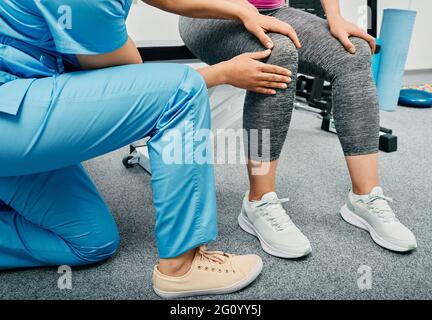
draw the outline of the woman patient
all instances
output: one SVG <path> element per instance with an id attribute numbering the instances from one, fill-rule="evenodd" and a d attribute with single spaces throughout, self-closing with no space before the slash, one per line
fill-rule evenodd
<path id="1" fill-rule="evenodd" d="M 259 88 L 250 87 L 245 99 L 243 125 L 249 133 L 253 130 L 270 130 L 270 140 L 262 139 L 257 146 L 251 146 L 248 150 L 249 161 L 248 166 L 250 188 L 244 196 L 239 223 L 244 230 L 258 237 L 264 250 L 270 254 L 286 258 L 295 258 L 307 255 L 312 251 L 309 240 L 294 224 L 282 205 L 283 199 L 278 198 L 275 188 L 275 178 L 278 161 L 289 127 L 295 95 L 297 72 L 318 76 L 332 83 L 333 91 L 334 119 L 338 135 L 352 181 L 352 189 L 347 195 L 346 203 L 341 210 L 342 217 L 349 223 L 369 231 L 374 241 L 387 249 L 401 252 L 413 250 L 417 247 L 416 239 L 410 230 L 399 221 L 389 204 L 390 198 L 386 197 L 380 185 L 378 169 L 379 115 L 377 96 L 371 69 L 371 55 L 375 48 L 374 39 L 358 27 L 341 17 L 338 0 L 321 0 L 328 21 L 316 16 L 287 6 L 283 0 L 231 0 L 232 3 L 242 4 L 244 12 L 258 12 L 271 18 L 281 20 L 292 26 L 299 39 L 268 30 L 272 43 L 272 52 L 265 62 L 290 69 L 290 80 L 282 75 L 260 78 Z M 244 25 L 235 21 L 182 18 L 180 22 L 180 33 L 188 48 L 202 60 L 212 65 L 246 52 L 256 52 L 262 50 L 263 44 L 248 33 Z M 251 150 L 265 150 L 269 144 L 269 154 L 258 154 Z M 255 170 L 266 174 L 255 174 L 253 170 L 261 167 L 269 170 Z M 231 81 L 236 82 L 235 76 Z"/>

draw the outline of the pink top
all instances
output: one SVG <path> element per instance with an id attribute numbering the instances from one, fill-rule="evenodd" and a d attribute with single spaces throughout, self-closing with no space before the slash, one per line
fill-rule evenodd
<path id="1" fill-rule="evenodd" d="M 284 5 L 285 4 L 285 0 L 249 0 L 249 2 L 259 9 L 269 9 L 278 8 Z"/>

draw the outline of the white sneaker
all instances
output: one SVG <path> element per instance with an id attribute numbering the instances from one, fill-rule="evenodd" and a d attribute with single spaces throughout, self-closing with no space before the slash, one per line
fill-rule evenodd
<path id="1" fill-rule="evenodd" d="M 288 201 L 288 199 L 279 199 L 275 192 L 271 192 L 264 195 L 260 201 L 254 202 L 249 201 L 249 192 L 247 192 L 243 200 L 242 210 L 238 218 L 239 225 L 245 231 L 257 237 L 260 241 L 262 247 L 264 251 L 272 255 L 283 258 L 297 258 L 308 255 L 312 250 L 309 240 L 303 234 L 294 224 L 281 204 Z"/>
<path id="2" fill-rule="evenodd" d="M 347 202 L 341 209 L 341 214 L 344 220 L 353 225 L 368 231 L 375 242 L 379 245 L 387 249 L 400 252 L 410 251 L 417 248 L 417 244 L 416 239 L 412 232 L 397 219 L 389 204 L 393 200 L 383 195 L 382 187 L 375 187 L 367 197 L 356 199 L 352 192 L 349 193 Z"/>

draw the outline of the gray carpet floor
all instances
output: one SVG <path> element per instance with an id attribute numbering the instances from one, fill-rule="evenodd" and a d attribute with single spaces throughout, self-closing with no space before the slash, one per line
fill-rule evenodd
<path id="1" fill-rule="evenodd" d="M 346 224 L 338 213 L 349 188 L 349 180 L 336 135 L 320 131 L 320 121 L 315 115 L 298 110 L 294 113 L 292 127 L 282 155 L 277 184 L 279 195 L 291 199 L 286 208 L 295 222 L 311 240 L 313 252 L 308 258 L 297 260 L 284 260 L 270 256 L 262 251 L 257 240 L 240 229 L 236 221 L 240 208 L 242 196 L 247 187 L 247 175 L 242 165 L 220 165 L 216 167 L 218 205 L 219 209 L 219 239 L 211 246 L 235 253 L 259 253 L 265 262 L 262 274 L 253 285 L 238 293 L 218 298 L 227 299 L 432 299 L 432 197 L 432 110 L 399 108 L 396 113 L 382 113 L 382 125 L 392 128 L 399 137 L 399 151 L 391 154 L 381 153 L 381 166 L 382 184 L 387 194 L 395 199 L 393 206 L 399 217 L 417 236 L 419 248 L 411 254 L 393 253 L 379 247 L 371 239 L 368 233 Z M 50 268 L 0 273 L 0 298 L 7 299 L 157 299 L 151 288 L 152 269 L 157 260 L 153 231 L 154 215 L 150 177 L 140 168 L 125 169 L 120 161 L 126 152 L 126 148 L 85 163 L 112 210 L 120 229 L 122 242 L 118 253 L 105 263 L 94 266 L 73 269 L 73 289 L 60 291 L 57 287 L 57 268 Z M 361 291 L 356 282 L 360 275 L 357 271 L 364 264 L 372 269 L 372 289 Z"/>

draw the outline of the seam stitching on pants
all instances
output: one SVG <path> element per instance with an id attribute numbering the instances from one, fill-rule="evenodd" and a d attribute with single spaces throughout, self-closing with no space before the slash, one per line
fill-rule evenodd
<path id="1" fill-rule="evenodd" d="M 194 173 L 193 177 L 194 185 L 195 209 L 196 207 L 195 214 L 197 217 L 194 225 L 194 229 L 198 227 L 199 233 L 199 237 L 201 240 L 202 236 L 202 231 L 200 227 L 201 225 L 201 215 L 198 213 L 200 208 L 199 207 L 199 198 L 197 197 L 198 191 L 197 171 L 195 153 L 195 130 L 196 110 L 196 106 L 194 102 L 191 107 L 192 119 L 192 152 L 193 152 L 192 156 L 192 160 L 194 168 Z"/>

